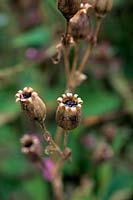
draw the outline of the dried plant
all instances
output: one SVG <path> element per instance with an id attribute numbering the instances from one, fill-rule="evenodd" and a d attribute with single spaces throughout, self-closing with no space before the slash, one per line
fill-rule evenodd
<path id="1" fill-rule="evenodd" d="M 111 10 L 112 6 L 112 0 L 102 0 L 88 1 L 76 0 L 72 1 L 66 0 L 58 0 L 57 2 L 58 8 L 66 19 L 66 31 L 62 37 L 58 45 L 56 46 L 57 52 L 52 61 L 56 64 L 60 61 L 61 55 L 63 55 L 64 63 L 64 75 L 66 78 L 66 87 L 63 95 L 57 99 L 58 105 L 56 115 L 57 129 L 55 133 L 55 139 L 52 138 L 52 134 L 48 130 L 45 125 L 46 111 L 46 107 L 43 101 L 33 89 L 29 87 L 25 87 L 23 90 L 19 90 L 16 95 L 16 101 L 19 101 L 22 109 L 28 118 L 33 121 L 37 121 L 40 125 L 43 131 L 44 140 L 47 142 L 47 146 L 45 148 L 45 153 L 51 157 L 52 167 L 51 182 L 53 189 L 54 196 L 56 200 L 64 200 L 62 174 L 62 168 L 65 162 L 72 160 L 71 154 L 71 150 L 68 146 L 68 137 L 73 128 L 77 128 L 80 124 L 82 116 L 82 106 L 83 102 L 81 98 L 76 94 L 74 94 L 77 88 L 87 77 L 84 73 L 85 67 L 91 53 L 94 47 L 96 47 L 97 41 L 98 36 L 102 22 L 107 13 Z M 38 164 L 43 174 L 45 167 L 42 156 L 43 156 L 42 149 L 40 145 L 39 140 L 34 136 L 26 135 L 21 138 L 22 152 L 26 154 L 30 159 Z M 96 151 L 93 156 L 94 162 L 99 162 L 102 160 L 108 159 L 112 156 L 112 152 L 110 148 L 106 144 L 102 144 Z M 80 61 L 79 58 L 79 51 L 82 42 L 86 42 L 87 46 L 84 53 Z M 70 62 L 70 51 L 73 47 L 75 51 L 73 61 L 71 66 Z M 95 26 L 93 29 L 91 26 L 91 19 L 94 14 L 95 20 Z M 61 137 L 63 137 L 63 149 L 61 142 Z"/>

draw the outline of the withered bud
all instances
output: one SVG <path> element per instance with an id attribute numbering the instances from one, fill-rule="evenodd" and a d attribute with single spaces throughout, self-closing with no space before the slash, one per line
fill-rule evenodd
<path id="1" fill-rule="evenodd" d="M 67 94 L 63 94 L 61 98 L 60 96 L 57 100 L 58 104 L 59 103 L 56 113 L 56 121 L 59 126 L 66 130 L 70 130 L 76 128 L 79 124 L 81 120 L 81 109 L 83 101 L 82 101 L 80 97 L 79 98 L 77 94 L 72 95 L 74 94 L 70 93 L 65 93 Z"/>
<path id="2" fill-rule="evenodd" d="M 70 86 L 69 86 L 71 89 L 72 90 L 76 87 L 80 85 L 81 83 L 87 79 L 87 76 L 79 71 L 78 70 L 76 71 L 75 72 L 73 76 L 73 79 L 71 79 Z"/>
<path id="3" fill-rule="evenodd" d="M 95 0 L 94 6 L 96 14 L 98 17 L 102 17 L 106 15 L 109 11 L 111 11 L 113 4 L 113 0 Z"/>
<path id="4" fill-rule="evenodd" d="M 66 19 L 69 20 L 80 8 L 80 4 L 81 0 L 58 0 L 57 2 L 58 8 Z"/>
<path id="5" fill-rule="evenodd" d="M 32 161 L 37 161 L 41 158 L 43 150 L 42 151 L 42 146 L 39 139 L 36 135 L 25 134 L 20 140 L 22 146 L 21 149 L 22 153 L 26 154 Z"/>
<path id="6" fill-rule="evenodd" d="M 89 4 L 81 4 L 81 8 L 70 20 L 70 33 L 74 39 L 75 40 L 84 39 L 89 35 L 90 31 L 90 19 L 88 15 L 87 14 L 87 9 L 92 6 Z"/>
<path id="7" fill-rule="evenodd" d="M 16 96 L 16 102 L 20 102 L 21 106 L 21 107 L 24 112 L 29 118 L 30 120 L 34 120 L 38 122 L 42 127 L 44 122 L 44 121 L 46 117 L 46 107 L 44 103 L 38 95 L 37 92 L 36 92 L 30 87 L 26 87 L 22 90 L 19 90 L 15 96 Z"/>
<path id="8" fill-rule="evenodd" d="M 99 143 L 96 148 L 96 149 L 93 154 L 92 157 L 93 161 L 96 163 L 100 163 L 104 161 L 106 161 L 112 158 L 113 156 L 113 151 L 111 147 L 111 146 L 106 143 L 102 142 L 103 143 Z"/>

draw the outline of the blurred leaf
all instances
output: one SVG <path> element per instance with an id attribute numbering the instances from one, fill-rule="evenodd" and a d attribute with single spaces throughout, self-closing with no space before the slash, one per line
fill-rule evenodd
<path id="1" fill-rule="evenodd" d="M 0 199 L 3 200 L 9 200 L 12 193 L 14 193 L 18 191 L 21 186 L 21 184 L 20 180 L 16 179 L 17 178 L 6 176 L 2 176 L 4 175 L 0 174 Z"/>
<path id="2" fill-rule="evenodd" d="M 111 112 L 115 111 L 119 109 L 121 105 L 121 99 L 117 94 L 109 92 L 104 88 L 103 83 L 93 79 L 92 81 L 92 79 L 85 83 L 78 89 L 80 94 L 80 95 L 83 100 L 83 109 L 82 107 L 84 117 L 91 116 L 98 116 Z"/>
<path id="3" fill-rule="evenodd" d="M 46 27 L 45 28 L 40 27 L 38 28 L 37 28 L 33 30 L 26 32 L 16 37 L 13 41 L 13 46 L 18 47 L 34 46 L 35 45 L 40 46 L 48 44 L 48 43 L 50 40 L 52 36 L 50 29 Z"/>
<path id="4" fill-rule="evenodd" d="M 127 138 L 126 138 L 128 135 L 127 131 L 129 130 L 123 129 L 119 129 L 117 134 L 116 135 L 114 141 L 113 139 L 113 144 L 112 144 L 114 152 L 118 155 L 122 147 L 125 143 Z"/>
<path id="5" fill-rule="evenodd" d="M 105 193 L 102 199 L 103 200 L 109 200 L 111 197 L 113 195 L 118 191 L 120 190 L 131 189 L 132 185 L 131 186 L 132 178 L 130 174 L 131 173 L 125 172 L 127 173 L 123 172 L 120 172 L 116 174 L 113 173 L 113 176 L 105 191 Z"/>
<path id="6" fill-rule="evenodd" d="M 131 197 L 132 195 L 132 191 L 128 189 L 123 189 L 125 190 L 121 190 L 114 193 L 116 194 L 112 195 L 112 197 L 108 200 L 125 200 L 133 198 Z"/>
<path id="7" fill-rule="evenodd" d="M 25 191 L 29 194 L 30 197 L 31 198 L 26 200 L 41 200 L 45 199 L 49 200 L 48 191 L 48 186 L 45 182 L 40 176 L 36 176 L 35 178 L 24 182 L 23 187 Z"/>

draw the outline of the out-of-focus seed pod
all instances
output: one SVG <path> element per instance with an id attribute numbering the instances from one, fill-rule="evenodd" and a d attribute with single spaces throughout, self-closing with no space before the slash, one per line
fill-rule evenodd
<path id="1" fill-rule="evenodd" d="M 84 39 L 89 35 L 90 31 L 90 20 L 88 15 L 87 14 L 87 9 L 84 8 L 80 10 L 70 19 L 69 25 L 70 23 L 70 33 L 74 39 L 75 40 Z"/>
<path id="2" fill-rule="evenodd" d="M 31 120 L 36 120 L 42 127 L 44 122 L 44 121 L 46 117 L 46 107 L 44 103 L 35 91 L 30 87 L 26 87 L 22 90 L 19 90 L 16 95 L 16 102 L 20 102 L 21 103 L 21 107 L 24 112 Z"/>
<path id="3" fill-rule="evenodd" d="M 106 161 L 112 158 L 113 156 L 113 151 L 111 146 L 104 142 L 101 142 L 100 144 L 99 142 L 92 156 L 93 163 L 94 162 L 98 164 L 104 161 Z"/>
<path id="4" fill-rule="evenodd" d="M 110 11 L 111 11 L 113 4 L 113 0 L 95 0 L 94 6 L 96 14 L 98 17 L 102 17 L 108 13 Z"/>
<path id="5" fill-rule="evenodd" d="M 35 162 L 40 160 L 43 152 L 42 146 L 39 139 L 36 135 L 25 134 L 20 140 L 22 146 L 21 149 L 22 153 L 26 154 L 31 161 Z"/>
<path id="6" fill-rule="evenodd" d="M 65 18 L 68 20 L 80 9 L 80 6 L 81 0 L 58 0 L 57 2 L 58 8 Z"/>
<path id="7" fill-rule="evenodd" d="M 80 97 L 79 98 L 77 94 L 72 95 L 74 94 L 70 93 L 65 93 L 67 94 L 63 94 L 61 98 L 60 96 L 57 100 L 58 104 L 59 103 L 56 113 L 56 121 L 59 126 L 66 130 L 70 130 L 76 128 L 79 124 L 81 120 L 81 109 L 83 101 L 82 101 Z"/>

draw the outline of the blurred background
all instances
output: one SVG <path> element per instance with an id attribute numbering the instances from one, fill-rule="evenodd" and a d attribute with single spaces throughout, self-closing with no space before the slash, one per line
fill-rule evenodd
<path id="1" fill-rule="evenodd" d="M 72 163 L 66 163 L 63 169 L 63 178 L 65 194 L 64 199 L 68 197 L 72 200 L 133 200 L 133 111 L 133 31 L 132 23 L 133 15 L 133 1 L 115 0 L 112 12 L 108 14 L 103 23 L 100 33 L 97 46 L 89 59 L 85 73 L 88 77 L 78 89 L 76 92 L 81 96 L 84 102 L 83 109 L 83 120 L 81 126 L 73 131 L 69 138 L 69 146 L 72 150 L 72 155 L 73 159 Z M 15 95 L 18 90 L 26 86 L 30 86 L 34 88 L 46 102 L 47 108 L 47 118 L 46 123 L 49 130 L 54 134 L 56 129 L 55 116 L 55 111 L 57 106 L 56 99 L 64 92 L 65 84 L 63 60 L 57 65 L 52 64 L 51 58 L 55 53 L 55 47 L 64 31 L 65 25 L 65 20 L 61 14 L 57 9 L 55 0 L 0 0 L 0 200 L 34 200 L 53 199 L 51 185 L 45 176 L 43 177 L 21 152 L 20 138 L 26 133 L 41 134 L 41 130 L 36 125 L 29 122 L 21 113 L 19 105 L 15 103 Z M 82 57 L 85 44 L 81 49 L 79 58 Z"/>

